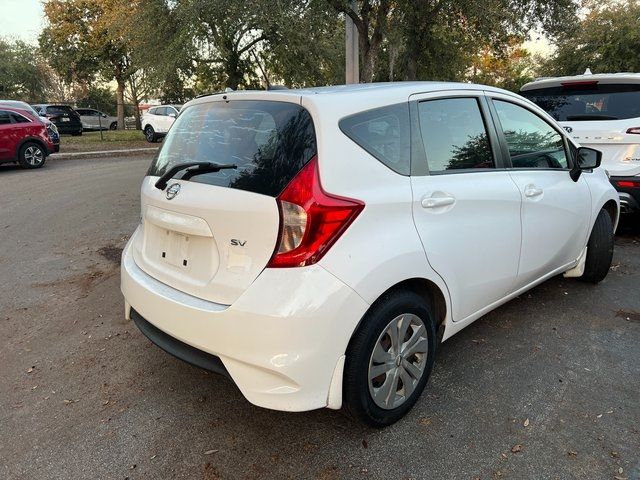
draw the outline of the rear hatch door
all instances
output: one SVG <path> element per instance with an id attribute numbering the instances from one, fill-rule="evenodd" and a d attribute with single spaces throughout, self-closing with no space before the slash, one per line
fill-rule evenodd
<path id="1" fill-rule="evenodd" d="M 134 258 L 138 266 L 157 280 L 196 297 L 227 305 L 232 303 L 247 289 L 268 263 L 274 251 L 278 238 L 280 218 L 276 197 L 316 152 L 315 132 L 310 114 L 296 102 L 257 99 L 224 101 L 215 97 L 208 101 L 186 107 L 170 131 L 142 186 L 142 227 L 134 244 Z M 211 162 L 237 165 L 237 169 L 228 169 L 191 176 L 186 169 L 175 175 L 163 191 L 154 186 L 158 178 L 171 167 L 186 162 Z"/>

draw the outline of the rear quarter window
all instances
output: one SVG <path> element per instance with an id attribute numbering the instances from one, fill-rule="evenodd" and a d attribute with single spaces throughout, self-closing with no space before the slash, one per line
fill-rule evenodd
<path id="1" fill-rule="evenodd" d="M 190 162 L 211 162 L 237 165 L 237 169 L 227 169 L 191 177 L 190 181 L 244 190 L 276 197 L 310 159 L 317 153 L 315 131 L 312 119 L 307 110 L 297 104 L 273 101 L 254 101 L 236 100 L 231 102 L 217 101 L 194 105 L 183 110 L 164 140 L 162 148 L 150 168 L 149 175 L 159 176 L 176 164 Z"/>
<path id="2" fill-rule="evenodd" d="M 382 163 L 397 173 L 408 176 L 410 172 L 410 132 L 409 109 L 408 102 L 365 111 L 343 118 L 339 123 L 339 127 L 344 134 Z"/>

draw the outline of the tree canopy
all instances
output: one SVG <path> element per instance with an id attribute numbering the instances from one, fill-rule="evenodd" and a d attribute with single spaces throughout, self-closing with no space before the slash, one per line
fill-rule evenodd
<path id="1" fill-rule="evenodd" d="M 587 4 L 589 11 L 582 21 L 575 23 L 574 27 L 559 38 L 557 52 L 546 64 L 543 70 L 545 75 L 572 75 L 581 74 L 589 67 L 594 73 L 617 72 L 639 72 L 640 68 L 640 2 L 633 0 L 623 2 L 609 1 L 591 2 Z"/>

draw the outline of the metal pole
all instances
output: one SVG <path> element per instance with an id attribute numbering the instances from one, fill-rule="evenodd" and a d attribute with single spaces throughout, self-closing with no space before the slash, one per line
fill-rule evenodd
<path id="1" fill-rule="evenodd" d="M 359 47 L 357 27 L 349 16 L 345 14 L 345 23 L 346 29 L 345 33 L 346 59 L 346 84 L 359 83 Z M 355 0 L 351 0 L 350 3 L 350 8 L 357 12 L 357 8 Z"/>

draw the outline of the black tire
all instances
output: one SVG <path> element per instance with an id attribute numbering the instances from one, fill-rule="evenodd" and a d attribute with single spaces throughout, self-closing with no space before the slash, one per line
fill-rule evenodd
<path id="1" fill-rule="evenodd" d="M 41 144 L 34 142 L 26 142 L 20 148 L 18 156 L 18 163 L 22 168 L 31 169 L 40 168 L 45 164 L 47 153 L 45 148 Z"/>
<path id="2" fill-rule="evenodd" d="M 110 130 L 115 131 L 113 130 L 117 130 L 117 122 L 114 122 L 110 124 L 109 129 Z"/>
<path id="3" fill-rule="evenodd" d="M 587 246 L 587 253 L 584 272 L 580 279 L 585 282 L 594 283 L 598 283 L 606 277 L 610 269 L 612 261 L 614 245 L 614 239 L 613 222 L 608 212 L 603 209 L 599 213 L 594 224 Z"/>
<path id="4" fill-rule="evenodd" d="M 432 370 L 435 359 L 436 339 L 436 328 L 433 314 L 424 298 L 411 291 L 397 290 L 386 294 L 374 304 L 365 316 L 350 342 L 347 350 L 343 381 L 343 397 L 346 410 L 350 415 L 368 425 L 379 428 L 393 424 L 404 416 L 413 406 L 424 389 Z M 420 360 L 412 360 L 424 365 L 421 376 L 417 380 L 412 393 L 396 407 L 381 408 L 374 399 L 370 389 L 369 369 L 374 349 L 378 343 L 389 337 L 382 336 L 392 322 L 400 316 L 409 314 L 417 317 L 424 323 L 427 350 Z M 394 396 L 404 388 L 400 378 L 395 391 L 391 390 Z M 400 369 L 397 357 L 395 362 L 387 363 L 397 370 Z M 394 373 L 382 373 L 378 380 L 384 375 L 382 386 L 387 380 L 387 376 Z M 385 353 L 392 357 L 398 352 L 392 352 L 392 346 Z M 412 336 L 416 331 L 412 324 L 409 330 L 414 329 L 407 335 Z M 406 336 L 402 343 L 409 337 Z"/>
<path id="5" fill-rule="evenodd" d="M 150 143 L 156 143 L 158 139 L 157 135 L 154 130 L 152 126 L 149 125 L 145 127 L 144 131 L 145 139 Z"/>

